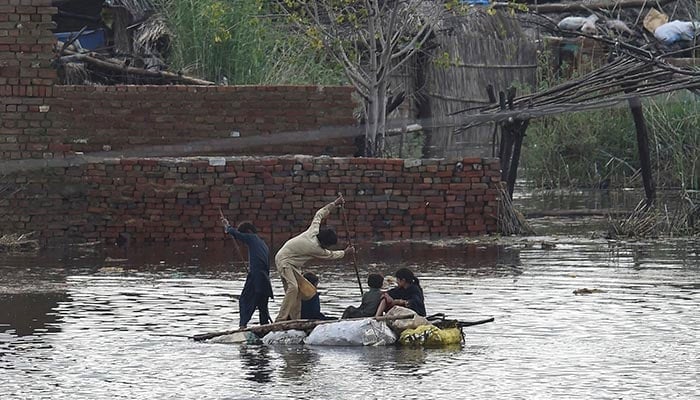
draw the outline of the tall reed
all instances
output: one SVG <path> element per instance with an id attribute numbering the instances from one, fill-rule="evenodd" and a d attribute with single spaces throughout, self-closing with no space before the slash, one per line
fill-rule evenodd
<path id="1" fill-rule="evenodd" d="M 304 42 L 291 35 L 286 34 L 281 22 L 270 16 L 268 2 L 261 0 L 155 0 L 158 11 L 162 14 L 174 36 L 169 61 L 172 69 L 220 83 L 239 84 L 308 83 L 326 84 L 339 82 L 341 74 L 337 73 Z"/>

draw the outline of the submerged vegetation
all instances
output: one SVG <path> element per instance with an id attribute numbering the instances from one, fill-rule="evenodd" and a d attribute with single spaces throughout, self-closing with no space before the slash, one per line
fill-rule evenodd
<path id="1" fill-rule="evenodd" d="M 700 204 L 696 205 L 686 201 L 681 201 L 679 206 L 671 209 L 667 206 L 659 207 L 647 207 L 644 201 L 641 201 L 633 211 L 626 218 L 609 220 L 609 236 L 614 238 L 635 237 L 633 238 L 667 236 L 671 237 L 684 236 L 691 236 L 700 234 Z"/>

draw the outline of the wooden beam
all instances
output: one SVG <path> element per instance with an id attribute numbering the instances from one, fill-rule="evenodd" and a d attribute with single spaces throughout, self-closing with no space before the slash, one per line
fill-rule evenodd
<path id="1" fill-rule="evenodd" d="M 529 4 L 525 5 L 516 3 L 502 2 L 491 3 L 494 8 L 511 8 L 518 9 L 519 6 L 526 6 L 530 11 L 534 11 L 540 13 L 559 13 L 583 11 L 581 12 L 597 11 L 627 8 L 659 7 L 676 0 L 623 0 L 621 1 L 599 1 L 591 3 L 582 2 L 568 3 Z"/>
<path id="2" fill-rule="evenodd" d="M 103 69 L 119 75 L 130 75 L 144 78 L 155 79 L 159 79 L 165 82 L 189 84 L 192 85 L 214 85 L 214 82 L 204 80 L 175 73 L 164 71 L 153 71 L 121 65 L 100 59 L 96 53 L 79 53 L 65 49 L 61 51 L 70 56 L 58 58 L 60 60 L 75 62 L 83 62 L 97 68 Z"/>

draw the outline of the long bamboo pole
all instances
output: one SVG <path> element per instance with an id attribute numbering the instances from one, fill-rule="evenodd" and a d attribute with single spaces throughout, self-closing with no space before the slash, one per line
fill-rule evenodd
<path id="1" fill-rule="evenodd" d="M 344 223 L 346 234 L 347 239 L 350 246 L 353 246 L 348 221 L 347 215 L 345 212 L 345 208 L 343 203 L 340 207 L 340 212 Z M 357 265 L 356 251 L 353 251 L 352 254 L 354 270 L 355 270 L 356 276 L 358 284 L 362 297 L 364 293 Z M 342 193 L 339 192 L 338 195 L 342 197 Z"/>

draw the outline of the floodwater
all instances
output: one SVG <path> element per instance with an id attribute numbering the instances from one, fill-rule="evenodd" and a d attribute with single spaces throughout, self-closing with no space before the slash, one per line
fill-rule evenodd
<path id="1" fill-rule="evenodd" d="M 422 279 L 428 313 L 445 312 L 449 317 L 467 321 L 494 316 L 496 322 L 465 328 L 465 345 L 442 349 L 232 345 L 192 342 L 186 336 L 235 328 L 238 322 L 235 298 L 242 288 L 244 272 L 231 247 L 190 245 L 99 249 L 89 246 L 47 251 L 37 255 L 0 255 L 0 385 L 3 399 L 277 399 L 456 398 L 496 399 L 699 399 L 700 341 L 700 239 L 610 241 L 598 232 L 602 220 L 540 220 L 533 224 L 547 236 L 435 242 L 359 244 L 360 275 L 377 270 L 391 275 L 398 267 L 409 266 Z M 320 275 L 323 312 L 338 316 L 346 306 L 359 303 L 359 290 L 350 259 L 336 263 L 313 264 L 308 269 Z M 279 298 L 269 304 L 274 316 L 281 301 L 282 287 L 273 272 L 274 289 Z M 598 289 L 594 294 L 575 295 L 575 289 Z"/>

